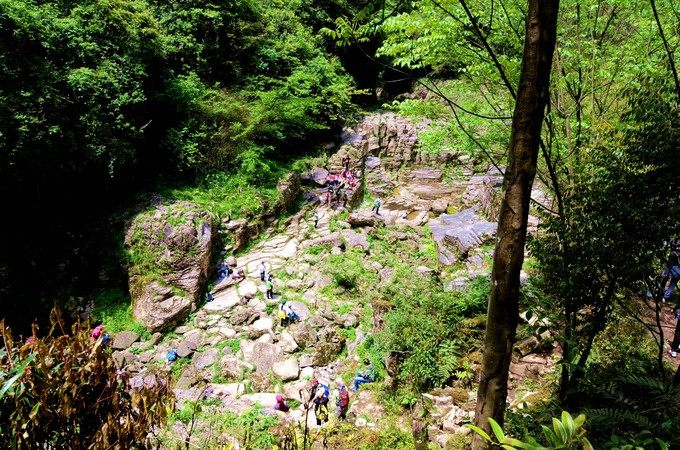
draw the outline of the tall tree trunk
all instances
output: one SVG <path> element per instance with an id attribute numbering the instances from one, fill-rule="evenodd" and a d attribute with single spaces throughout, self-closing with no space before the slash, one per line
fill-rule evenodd
<path id="1" fill-rule="evenodd" d="M 535 175 L 541 130 L 546 105 L 549 99 L 549 83 L 552 59 L 556 41 L 556 31 L 559 0 L 529 0 L 525 30 L 525 42 L 519 88 L 513 118 L 508 155 L 508 163 L 504 180 L 504 198 L 501 206 L 498 225 L 498 239 L 495 251 L 488 311 L 482 374 L 478 390 L 475 425 L 490 433 L 489 417 L 503 424 L 509 370 L 519 313 L 519 274 L 523 263 L 531 189 Z M 488 444 L 479 437 L 475 435 L 472 448 L 476 450 L 488 448 Z"/>

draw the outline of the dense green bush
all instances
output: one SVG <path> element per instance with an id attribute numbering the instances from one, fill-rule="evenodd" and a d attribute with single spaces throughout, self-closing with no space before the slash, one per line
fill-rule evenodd
<path id="1" fill-rule="evenodd" d="M 461 357 L 478 347 L 481 336 L 478 330 L 469 329 L 464 319 L 482 314 L 486 311 L 486 305 L 489 288 L 488 281 L 484 276 L 475 280 L 468 292 L 445 292 L 440 284 L 434 280 L 414 274 L 411 267 L 398 267 L 394 275 L 392 283 L 381 289 L 381 295 L 390 302 L 391 307 L 384 316 L 385 327 L 376 337 L 379 347 L 385 355 L 390 355 L 399 361 L 399 379 L 419 390 L 443 385 L 452 380 L 461 369 L 465 369 Z"/>
<path id="2" fill-rule="evenodd" d="M 52 326 L 47 336 L 39 337 L 36 326 L 32 337 L 24 343 L 15 341 L 9 329 L 0 321 L 0 335 L 4 341 L 0 354 L 0 447 L 5 448 L 102 448 L 121 443 L 131 448 L 143 448 L 149 445 L 149 430 L 162 425 L 171 411 L 174 401 L 166 378 L 157 375 L 155 385 L 132 389 L 127 386 L 125 375 L 119 375 L 109 351 L 90 339 L 89 328 L 76 324 L 70 330 L 61 319 L 58 310 L 52 312 Z"/>

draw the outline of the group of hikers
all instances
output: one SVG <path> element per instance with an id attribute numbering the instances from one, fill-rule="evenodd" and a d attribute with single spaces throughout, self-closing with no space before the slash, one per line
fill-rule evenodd
<path id="1" fill-rule="evenodd" d="M 349 156 L 345 156 L 342 161 L 343 168 L 339 174 L 335 174 L 331 173 L 327 178 L 327 186 L 325 202 L 329 206 L 332 202 L 338 202 L 342 201 L 344 207 L 346 207 L 348 201 L 351 196 L 352 192 L 356 187 L 358 183 L 358 180 L 356 176 L 349 167 L 350 163 L 350 159 Z"/>
<path id="2" fill-rule="evenodd" d="M 331 401 L 331 390 L 328 383 L 319 381 L 316 377 L 311 379 L 311 384 L 306 397 L 301 394 L 301 397 L 305 400 L 304 407 L 305 411 L 314 411 L 317 426 L 321 426 L 329 420 L 329 404 Z M 349 391 L 341 378 L 337 378 L 334 392 L 335 406 L 335 412 L 338 420 L 342 421 L 346 420 L 350 401 Z M 367 383 L 375 381 L 375 377 L 373 369 L 368 360 L 365 359 L 366 369 L 357 373 L 353 383 L 352 389 L 356 392 L 360 389 L 361 384 Z M 283 395 L 278 394 L 273 409 L 285 413 L 289 411 L 290 407 Z"/>

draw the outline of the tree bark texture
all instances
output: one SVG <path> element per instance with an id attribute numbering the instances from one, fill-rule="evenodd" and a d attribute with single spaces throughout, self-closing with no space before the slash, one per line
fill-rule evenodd
<path id="1" fill-rule="evenodd" d="M 514 111 L 508 155 L 508 164 L 504 179 L 504 196 L 501 206 L 498 225 L 498 238 L 494 255 L 491 290 L 489 300 L 482 373 L 478 390 L 475 423 L 479 427 L 491 434 L 489 417 L 503 424 L 508 376 L 519 313 L 519 276 L 523 262 L 531 191 L 536 169 L 542 124 L 549 95 L 550 74 L 555 43 L 559 0 L 529 0 L 526 20 L 524 49 L 519 87 Z M 477 450 L 490 448 L 488 443 L 476 435 L 473 439 L 472 449 Z"/>

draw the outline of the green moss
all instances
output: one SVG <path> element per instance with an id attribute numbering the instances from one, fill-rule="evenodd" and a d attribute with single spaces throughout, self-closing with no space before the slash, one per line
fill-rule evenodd
<path id="1" fill-rule="evenodd" d="M 144 339 L 150 339 L 150 334 L 144 326 L 133 318 L 132 313 L 131 300 L 128 294 L 118 289 L 109 289 L 100 291 L 94 294 L 94 307 L 93 316 L 96 321 L 100 321 L 108 332 L 113 333 L 117 333 L 121 331 L 133 331 L 137 333 Z"/>

